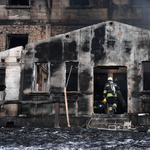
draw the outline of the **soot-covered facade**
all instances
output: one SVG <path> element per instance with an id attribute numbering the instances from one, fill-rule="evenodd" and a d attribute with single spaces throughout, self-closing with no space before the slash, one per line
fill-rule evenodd
<path id="1" fill-rule="evenodd" d="M 150 71 L 149 69 L 150 57 L 150 37 L 149 39 L 150 31 L 113 21 L 108 21 L 83 28 L 33 43 L 26 44 L 26 50 L 21 47 L 17 47 L 0 53 L 0 57 L 1 89 L 1 108 L 0 117 L 24 117 L 29 120 L 23 121 L 26 125 L 30 123 L 32 115 L 34 118 L 34 124 L 39 116 L 44 116 L 50 119 L 49 125 L 53 123 L 56 107 L 56 103 L 59 103 L 59 113 L 62 118 L 66 112 L 65 107 L 64 88 L 67 84 L 67 91 L 68 105 L 70 118 L 74 118 L 83 123 L 81 118 L 89 117 L 94 113 L 96 113 L 94 109 L 94 103 L 103 99 L 102 95 L 104 86 L 107 81 L 108 76 L 112 76 L 115 82 L 119 84 L 124 99 L 127 105 L 125 110 L 118 102 L 118 114 L 129 113 L 134 113 L 149 112 L 149 93 L 150 87 L 148 83 Z M 16 125 L 20 123 L 20 121 L 14 121 Z"/>

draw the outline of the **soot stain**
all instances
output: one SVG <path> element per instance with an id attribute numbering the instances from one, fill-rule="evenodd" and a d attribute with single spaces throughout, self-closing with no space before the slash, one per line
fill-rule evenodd
<path id="1" fill-rule="evenodd" d="M 87 99 L 82 96 L 78 102 L 78 111 L 87 111 L 88 107 L 88 104 Z"/>
<path id="2" fill-rule="evenodd" d="M 57 39 L 59 40 L 51 41 L 49 45 L 50 45 L 49 53 L 48 57 L 49 55 L 49 60 L 60 61 L 62 61 L 62 40 L 61 39 Z"/>
<path id="3" fill-rule="evenodd" d="M 125 50 L 125 53 L 131 54 L 132 45 L 132 41 L 123 41 L 123 45 Z"/>
<path id="4" fill-rule="evenodd" d="M 94 62 L 97 62 L 105 56 L 106 54 L 104 51 L 103 45 L 105 41 L 105 26 L 107 25 L 102 25 L 102 26 L 94 30 L 94 36 L 92 40 L 91 48 L 91 50 L 92 48 L 91 53 L 94 54 Z"/>
<path id="5" fill-rule="evenodd" d="M 132 80 L 133 78 L 134 84 L 134 89 L 132 93 L 132 96 L 136 97 L 140 95 L 136 94 L 140 92 L 137 91 L 140 91 L 140 87 L 139 89 L 141 81 L 141 75 L 137 75 L 138 73 L 138 67 L 136 66 L 134 66 L 133 70 L 134 74 Z"/>
<path id="6" fill-rule="evenodd" d="M 23 86 L 23 90 L 28 89 L 26 88 L 31 88 L 32 82 L 32 76 L 33 70 L 31 67 L 30 69 L 26 69 L 28 70 L 24 69 L 24 73 Z"/>
<path id="7" fill-rule="evenodd" d="M 114 48 L 116 41 L 115 37 L 111 36 L 113 35 L 108 34 L 107 37 L 108 41 L 107 42 L 107 48 Z"/>
<path id="8" fill-rule="evenodd" d="M 86 40 L 83 45 L 82 47 L 82 51 L 85 52 L 89 52 L 89 42 L 90 41 Z"/>
<path id="9" fill-rule="evenodd" d="M 62 61 L 62 43 L 61 39 L 59 39 L 52 41 L 48 42 L 44 42 L 40 44 L 39 44 L 35 47 L 36 53 L 35 52 L 35 57 L 43 60 L 56 61 Z"/>
<path id="10" fill-rule="evenodd" d="M 55 92 L 60 93 L 63 91 L 63 88 L 59 87 L 51 86 L 51 93 L 57 93 Z"/>
<path id="11" fill-rule="evenodd" d="M 139 49 L 146 48 L 150 48 L 150 41 L 148 40 L 142 40 L 138 42 L 137 48 Z"/>
<path id="12" fill-rule="evenodd" d="M 79 77 L 80 81 L 79 79 L 80 83 L 80 91 L 87 91 L 89 87 L 89 82 L 91 81 L 91 77 L 89 71 L 90 70 L 85 70 L 81 73 L 80 73 Z"/>
<path id="13" fill-rule="evenodd" d="M 77 45 L 76 41 L 73 41 L 69 43 L 67 42 L 64 43 L 64 59 L 67 60 L 77 60 L 77 53 L 76 48 L 77 50 Z"/>
<path id="14" fill-rule="evenodd" d="M 53 64 L 52 62 L 51 67 L 51 71 L 50 69 L 51 75 L 52 77 L 54 73 L 60 70 L 61 66 L 61 64 L 59 63 Z"/>
<path id="15" fill-rule="evenodd" d="M 115 41 L 107 41 L 107 47 L 110 48 L 114 48 L 115 44 Z"/>
<path id="16" fill-rule="evenodd" d="M 35 57 L 39 59 L 48 59 L 48 52 L 50 49 L 50 44 L 48 42 L 44 42 L 40 44 L 39 43 L 36 47 L 35 45 L 36 54 L 35 52 Z"/>

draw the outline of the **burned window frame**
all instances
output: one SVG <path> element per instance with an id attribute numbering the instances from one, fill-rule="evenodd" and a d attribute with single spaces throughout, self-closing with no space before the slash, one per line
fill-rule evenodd
<path id="1" fill-rule="evenodd" d="M 33 74 L 32 89 L 33 94 L 34 92 L 38 93 L 39 92 L 40 93 L 45 92 L 49 92 L 50 86 L 50 62 L 34 62 Z M 36 84 L 38 79 L 37 78 L 37 66 L 38 64 L 42 64 L 42 63 L 47 65 L 47 75 L 46 88 L 42 90 L 37 89 L 37 85 Z M 46 82 L 42 83 L 45 84 L 45 83 Z"/>
<path id="2" fill-rule="evenodd" d="M 147 68 L 147 66 L 150 66 L 150 61 L 142 61 L 142 83 L 143 83 L 143 91 L 150 91 L 150 85 L 149 85 L 150 78 L 149 75 L 146 75 L 146 73 L 148 73 L 148 70 L 144 68 Z M 149 69 L 149 74 L 150 74 L 150 67 L 148 69 Z M 146 64 L 147 66 L 145 66 Z M 145 78 L 147 78 L 145 79 Z M 148 64 L 148 65 L 147 64 Z M 146 71 L 145 71 L 146 70 Z M 146 83 L 147 83 L 147 84 Z M 146 84 L 146 85 L 145 84 Z M 147 87 L 148 86 L 148 87 Z"/>
<path id="3" fill-rule="evenodd" d="M 65 66 L 66 70 L 65 74 L 66 88 L 67 92 L 78 92 L 78 85 L 79 85 L 78 81 L 79 81 L 78 73 L 79 69 L 78 71 L 78 64 L 80 63 L 76 62 L 65 62 Z M 73 77 L 76 81 L 76 85 L 72 88 L 74 89 L 68 89 L 70 86 L 69 87 L 70 83 L 69 85 L 70 81 L 69 83 L 70 79 L 73 80 Z M 71 71 L 69 79 L 68 78 L 70 70 L 71 70 Z M 74 73 L 73 72 L 74 76 L 75 77 L 71 76 L 73 71 Z M 70 82 L 72 83 L 75 81 Z M 72 64 L 72 68 L 71 66 Z"/>
<path id="4" fill-rule="evenodd" d="M 79 0 L 69 0 L 69 5 L 72 6 L 89 6 L 90 4 L 90 0 L 81 0 L 83 1 Z"/>
<path id="5" fill-rule="evenodd" d="M 26 2 L 25 3 L 27 4 L 25 4 L 19 3 L 23 0 L 16 0 L 17 4 L 16 5 L 13 1 L 12 3 L 13 0 L 7 0 L 7 6 L 30 6 L 30 0 L 26 0 Z"/>
<path id="6" fill-rule="evenodd" d="M 27 38 L 27 42 L 28 44 L 28 39 L 29 35 L 27 34 L 7 34 L 6 37 L 6 49 L 10 49 L 13 47 L 10 48 L 10 39 L 15 38 Z M 25 48 L 25 45 L 22 46 Z M 16 45 L 15 47 L 17 47 Z M 21 45 L 20 44 L 20 46 L 21 46 Z"/>

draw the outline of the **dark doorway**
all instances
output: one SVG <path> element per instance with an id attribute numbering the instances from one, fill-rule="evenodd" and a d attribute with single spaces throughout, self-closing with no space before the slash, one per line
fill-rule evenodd
<path id="1" fill-rule="evenodd" d="M 127 68 L 125 67 L 112 66 L 112 67 L 107 66 L 102 66 L 100 67 L 95 67 L 94 70 L 94 113 L 106 113 L 106 103 L 103 107 L 102 104 L 104 103 L 101 103 L 103 99 L 103 93 L 104 87 L 107 82 L 108 77 L 111 75 L 113 77 L 113 81 L 117 83 L 119 85 L 121 93 L 127 105 Z M 117 115 L 118 114 L 124 114 L 122 113 L 126 112 L 126 108 L 124 109 L 121 104 L 120 100 L 118 99 Z"/>
<path id="2" fill-rule="evenodd" d="M 8 49 L 18 46 L 23 46 L 25 49 L 25 46 L 28 42 L 28 35 L 26 34 L 9 34 L 11 35 L 7 35 L 7 38 L 6 49 Z"/>

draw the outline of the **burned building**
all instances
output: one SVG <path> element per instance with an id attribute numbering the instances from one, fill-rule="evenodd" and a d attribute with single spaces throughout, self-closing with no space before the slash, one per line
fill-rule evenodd
<path id="1" fill-rule="evenodd" d="M 67 84 L 67 93 L 69 112 L 71 119 L 71 124 L 78 125 L 84 124 L 96 111 L 94 108 L 95 103 L 103 99 L 102 95 L 104 86 L 107 81 L 108 76 L 112 76 L 115 82 L 117 82 L 121 89 L 121 92 L 126 104 L 126 108 L 124 108 L 119 101 L 117 114 L 131 113 L 135 114 L 140 113 L 149 113 L 149 29 L 149 10 L 150 2 L 147 0 L 143 1 L 139 0 L 57 0 L 45 0 L 41 1 L 37 0 L 8 0 L 4 1 L 0 0 L 0 15 L 0 84 L 1 126 L 6 125 L 43 125 L 41 119 L 45 124 L 45 126 L 53 126 L 54 122 L 54 116 L 56 111 L 60 111 L 60 118 L 61 126 L 66 125 L 65 114 L 64 88 Z M 145 123 L 149 123 L 147 117 Z"/>
<path id="2" fill-rule="evenodd" d="M 103 99 L 102 95 L 104 86 L 107 81 L 108 76 L 112 76 L 114 80 L 118 83 L 121 88 L 121 91 L 127 105 L 127 111 L 119 104 L 118 109 L 118 114 L 131 113 L 135 114 L 140 113 L 149 113 L 149 68 L 149 31 L 147 30 L 120 23 L 112 21 L 108 21 L 83 28 L 33 43 L 26 44 L 26 50 L 22 47 L 18 47 L 1 52 L 0 58 L 1 86 L 1 103 L 2 109 L 0 113 L 1 116 L 6 118 L 11 116 L 14 120 L 14 124 L 26 124 L 42 123 L 37 119 L 40 118 L 49 125 L 54 123 L 54 117 L 56 109 L 56 104 L 59 103 L 60 112 L 59 112 L 62 123 L 66 122 L 65 117 L 64 87 L 68 84 L 67 89 L 68 106 L 71 119 L 71 123 L 78 125 L 82 124 L 94 113 L 94 102 Z M 67 80 L 69 75 L 70 77 L 68 82 Z"/>

